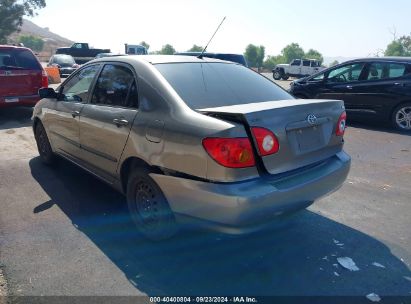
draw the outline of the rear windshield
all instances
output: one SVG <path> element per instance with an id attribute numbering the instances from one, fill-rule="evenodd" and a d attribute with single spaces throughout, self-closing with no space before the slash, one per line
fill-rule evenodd
<path id="1" fill-rule="evenodd" d="M 0 49 L 0 69 L 14 69 L 37 70 L 42 70 L 41 66 L 33 54 L 33 53 L 28 50 L 20 49 Z"/>
<path id="2" fill-rule="evenodd" d="M 155 65 L 160 72 L 190 108 L 197 109 L 235 105 L 289 99 L 294 98 L 284 90 L 266 78 L 241 65 L 221 63 L 168 63 Z"/>
<path id="3" fill-rule="evenodd" d="M 245 56 L 233 54 L 215 54 L 214 58 L 227 61 L 235 62 L 241 64 L 245 66 L 247 66 L 247 64 L 244 57 Z"/>

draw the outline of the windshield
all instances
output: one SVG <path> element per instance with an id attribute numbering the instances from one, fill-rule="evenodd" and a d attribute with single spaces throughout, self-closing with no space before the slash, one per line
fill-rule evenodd
<path id="1" fill-rule="evenodd" d="M 75 64 L 75 62 L 72 56 L 55 56 L 53 60 L 53 64 L 54 63 L 62 65 L 67 65 L 71 66 Z"/>
<path id="2" fill-rule="evenodd" d="M 266 78 L 241 65 L 220 63 L 169 63 L 167 64 L 157 64 L 156 67 L 191 109 L 199 109 L 234 105 L 277 100 L 293 99 L 293 97 L 284 90 Z"/>

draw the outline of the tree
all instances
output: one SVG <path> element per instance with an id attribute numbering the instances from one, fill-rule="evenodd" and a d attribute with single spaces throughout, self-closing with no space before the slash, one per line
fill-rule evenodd
<path id="1" fill-rule="evenodd" d="M 257 50 L 257 59 L 256 57 L 257 67 L 259 68 L 263 66 L 263 64 L 265 56 L 265 47 L 263 46 L 259 46 Z"/>
<path id="2" fill-rule="evenodd" d="M 7 37 L 14 32 L 18 31 L 23 21 L 23 16 L 34 16 L 37 9 L 40 9 L 46 6 L 45 0 L 0 0 L 0 43 L 7 43 Z"/>
<path id="3" fill-rule="evenodd" d="M 340 63 L 336 60 L 335 60 L 329 64 L 329 67 L 332 67 L 339 64 Z"/>
<path id="4" fill-rule="evenodd" d="M 195 44 L 187 51 L 190 52 L 202 52 L 204 48 L 201 46 L 199 46 Z"/>
<path id="5" fill-rule="evenodd" d="M 29 35 L 24 35 L 19 37 L 19 41 L 21 44 L 22 42 L 24 46 L 29 48 L 33 50 L 33 51 L 40 52 L 43 50 L 44 45 L 44 41 L 40 38 L 35 36 Z"/>
<path id="6" fill-rule="evenodd" d="M 403 36 L 397 39 L 395 39 L 389 44 L 388 44 L 387 48 L 384 53 L 385 56 L 399 56 L 406 57 L 411 56 L 411 35 L 409 36 Z"/>
<path id="7" fill-rule="evenodd" d="M 169 44 L 167 44 L 163 46 L 161 50 L 157 52 L 157 54 L 168 55 L 172 55 L 176 52 L 173 46 Z"/>
<path id="8" fill-rule="evenodd" d="M 309 59 L 315 59 L 319 61 L 321 65 L 323 63 L 324 59 L 321 53 L 316 50 L 312 49 L 310 49 L 305 55 L 306 58 Z"/>
<path id="9" fill-rule="evenodd" d="M 284 48 L 282 49 L 281 54 L 284 58 L 287 63 L 291 62 L 294 59 L 300 59 L 304 57 L 306 55 L 305 54 L 304 50 L 300 47 L 298 43 L 291 43 Z"/>
<path id="10" fill-rule="evenodd" d="M 267 56 L 267 59 L 264 61 L 263 66 L 266 69 L 272 70 L 277 64 L 281 64 L 286 63 L 286 62 L 283 56 L 279 55 L 275 56 Z"/>
<path id="11" fill-rule="evenodd" d="M 141 41 L 140 44 L 141 46 L 145 47 L 147 51 L 149 50 L 150 46 L 149 44 L 144 41 Z"/>
<path id="12" fill-rule="evenodd" d="M 249 44 L 246 48 L 244 55 L 246 59 L 249 66 L 252 67 L 262 67 L 265 55 L 265 47 L 263 46 L 258 46 L 251 44 Z"/>

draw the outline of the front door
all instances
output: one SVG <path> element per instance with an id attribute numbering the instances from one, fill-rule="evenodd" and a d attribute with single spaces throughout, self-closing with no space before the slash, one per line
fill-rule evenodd
<path id="1" fill-rule="evenodd" d="M 50 134 L 50 138 L 55 149 L 69 157 L 74 158 L 80 158 L 79 118 L 85 104 L 88 100 L 91 87 L 94 79 L 101 65 L 92 65 L 78 71 L 60 88 L 59 100 L 51 102 L 55 103 L 54 111 L 50 113 L 48 123 Z"/>
<path id="2" fill-rule="evenodd" d="M 352 106 L 352 101 L 353 93 L 356 92 L 358 83 L 364 73 L 363 72 L 365 64 L 363 63 L 351 63 L 334 69 L 329 71 L 325 79 L 324 86 L 320 88 L 315 98 L 328 99 L 332 99 L 343 100 L 347 109 Z"/>
<path id="3" fill-rule="evenodd" d="M 85 105 L 81 113 L 80 122 L 80 143 L 82 150 L 83 160 L 97 170 L 104 177 L 111 181 L 116 172 L 118 163 L 120 159 L 128 138 L 132 124 L 137 113 L 138 98 L 137 95 L 137 86 L 134 74 L 131 69 L 127 65 L 119 64 L 106 64 L 97 80 L 90 103 Z"/>

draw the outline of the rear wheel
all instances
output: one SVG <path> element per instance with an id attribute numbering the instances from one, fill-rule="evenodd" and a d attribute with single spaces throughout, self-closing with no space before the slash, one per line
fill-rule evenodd
<path id="1" fill-rule="evenodd" d="M 393 112 L 392 118 L 392 122 L 393 126 L 398 130 L 411 132 L 411 103 L 404 103 L 406 104 L 399 105 Z"/>
<path id="2" fill-rule="evenodd" d="M 127 191 L 127 201 L 130 214 L 140 233 L 148 239 L 157 241 L 172 237 L 177 231 L 177 224 L 173 213 L 164 195 L 159 187 L 149 175 L 150 170 L 140 167 L 136 167 L 130 175 L 128 180 Z"/>
<path id="3" fill-rule="evenodd" d="M 38 121 L 35 127 L 35 137 L 39 153 L 41 159 L 45 164 L 50 165 L 54 164 L 55 160 L 55 155 L 52 150 L 47 134 L 42 123 Z"/>
<path id="4" fill-rule="evenodd" d="M 276 80 L 280 80 L 282 76 L 282 72 L 281 74 L 280 70 L 275 70 L 273 73 L 273 78 Z"/>

